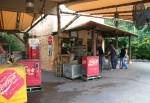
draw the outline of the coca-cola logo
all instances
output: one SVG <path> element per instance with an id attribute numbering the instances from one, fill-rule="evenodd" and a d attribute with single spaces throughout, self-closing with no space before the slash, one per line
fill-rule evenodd
<path id="1" fill-rule="evenodd" d="M 30 68 L 29 66 L 25 66 L 26 72 L 26 74 L 32 76 L 30 75 L 34 75 L 36 71 L 35 72 L 35 68 Z"/>
<path id="2" fill-rule="evenodd" d="M 92 59 L 89 59 L 88 64 L 88 66 L 96 66 L 97 65 L 99 60 L 94 58 L 90 58 Z"/>
<path id="3" fill-rule="evenodd" d="M 9 100 L 24 84 L 24 81 L 22 77 L 18 75 L 16 71 L 12 70 L 8 70 L 4 71 L 1 75 L 0 73 L 0 95 L 1 95 L 7 99 Z"/>

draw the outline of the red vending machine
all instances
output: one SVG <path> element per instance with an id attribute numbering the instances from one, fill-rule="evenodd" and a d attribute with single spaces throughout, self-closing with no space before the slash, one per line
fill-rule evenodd
<path id="1" fill-rule="evenodd" d="M 39 50 L 40 52 L 39 47 L 39 39 L 34 38 L 30 38 L 28 41 L 28 51 L 27 55 L 28 53 L 28 58 L 31 59 L 39 59 L 39 54 L 40 56 Z"/>
<path id="2" fill-rule="evenodd" d="M 27 60 L 23 60 L 19 62 L 24 65 L 26 70 L 26 76 L 27 86 L 29 87 L 33 86 L 31 87 L 36 86 L 41 86 L 41 81 L 42 83 L 41 76 L 41 67 L 39 59 L 25 59 Z"/>
<path id="3" fill-rule="evenodd" d="M 87 80 L 93 78 L 98 78 L 102 76 L 100 76 L 101 72 L 100 74 L 99 61 L 99 57 L 97 56 L 84 56 L 82 59 L 82 75 L 83 79 Z"/>

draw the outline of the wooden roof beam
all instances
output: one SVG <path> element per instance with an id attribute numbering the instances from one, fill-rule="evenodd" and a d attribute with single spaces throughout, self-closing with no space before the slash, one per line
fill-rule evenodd
<path id="1" fill-rule="evenodd" d="M 21 14 L 18 12 L 17 11 L 16 23 L 16 30 L 19 29 L 20 23 Z"/>
<path id="2" fill-rule="evenodd" d="M 67 14 L 74 15 L 78 15 L 88 17 L 99 18 L 103 18 L 104 20 L 104 17 L 100 17 L 91 15 L 81 14 L 75 13 L 65 12 L 61 11 L 62 14 Z"/>
<path id="3" fill-rule="evenodd" d="M 47 17 L 47 14 L 46 14 L 43 16 L 30 27 L 25 33 L 27 33 L 33 28 L 40 22 Z"/>
<path id="4" fill-rule="evenodd" d="M 4 28 L 4 22 L 3 15 L 2 11 L 0 11 L 1 19 L 1 24 L 3 30 Z"/>
<path id="5" fill-rule="evenodd" d="M 94 1 L 98 1 L 96 0 L 66 0 L 60 3 L 61 4 L 74 3 L 78 3 L 87 2 Z"/>
<path id="6" fill-rule="evenodd" d="M 31 26 L 32 26 L 34 21 L 36 17 L 36 14 L 34 12 L 33 17 L 31 22 Z"/>
<path id="7" fill-rule="evenodd" d="M 124 14 L 123 15 L 119 15 L 119 17 L 122 16 L 120 17 L 125 16 L 133 16 L 129 14 L 130 15 Z M 102 15 L 105 17 L 112 17 L 114 15 Z"/>
<path id="8" fill-rule="evenodd" d="M 8 30 L 0 29 L 0 32 L 4 32 L 13 33 L 25 33 L 19 30 Z"/>
<path id="9" fill-rule="evenodd" d="M 114 8 L 119 7 L 132 5 L 136 4 L 141 3 L 141 2 L 146 3 L 150 2 L 149 0 L 142 0 L 144 1 L 139 1 L 128 3 L 126 3 L 118 5 L 114 5 L 108 6 L 97 8 L 92 9 L 82 10 L 76 11 L 79 12 L 84 12 L 93 11 L 105 9 Z"/>
<path id="10" fill-rule="evenodd" d="M 114 14 L 117 12 L 106 12 L 104 13 L 92 13 L 89 15 L 94 15 L 107 14 Z M 118 11 L 117 13 L 132 13 L 132 11 Z"/>
<path id="11" fill-rule="evenodd" d="M 64 32 L 66 28 L 70 26 L 74 21 L 80 17 L 80 15 L 76 15 L 72 20 L 61 29 L 61 32 Z"/>

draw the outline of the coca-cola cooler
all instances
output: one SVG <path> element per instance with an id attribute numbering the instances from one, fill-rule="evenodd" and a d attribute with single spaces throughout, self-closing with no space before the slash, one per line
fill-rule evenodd
<path id="1" fill-rule="evenodd" d="M 89 77 L 100 76 L 99 60 L 99 57 L 97 56 L 84 56 L 82 59 L 82 75 L 85 77 Z"/>
<path id="2" fill-rule="evenodd" d="M 24 60 L 21 60 L 19 63 L 23 64 L 26 70 L 26 77 L 27 85 L 28 87 L 35 86 L 41 86 L 42 81 L 41 76 L 41 65 L 39 59 L 28 59 Z"/>
<path id="3" fill-rule="evenodd" d="M 39 47 L 39 40 L 35 38 L 30 38 L 28 41 L 28 51 L 27 55 L 28 53 L 28 58 L 31 59 L 39 59 L 40 55 L 40 54 L 39 50 L 40 52 Z"/>

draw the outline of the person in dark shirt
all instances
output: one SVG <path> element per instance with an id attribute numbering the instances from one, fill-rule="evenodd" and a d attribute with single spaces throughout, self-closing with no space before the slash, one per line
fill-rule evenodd
<path id="1" fill-rule="evenodd" d="M 126 53 L 126 49 L 123 45 L 120 52 L 120 69 L 121 69 L 125 66 L 126 68 L 125 64 L 124 60 L 125 60 Z"/>
<path id="2" fill-rule="evenodd" d="M 124 69 L 122 68 L 128 69 L 127 56 L 127 48 L 123 47 L 122 48 L 120 54 L 120 69 Z"/>
<path id="3" fill-rule="evenodd" d="M 97 49 L 98 50 L 99 60 L 100 67 L 101 71 L 103 70 L 104 62 L 104 53 L 101 45 L 99 45 Z"/>
<path id="4" fill-rule="evenodd" d="M 112 42 L 110 42 L 108 48 L 108 52 L 106 56 L 108 56 L 110 59 L 111 65 L 111 69 L 114 70 L 116 69 L 118 62 L 118 51 L 115 47 Z"/>
<path id="5" fill-rule="evenodd" d="M 111 65 L 113 70 L 116 69 L 117 64 L 118 62 L 117 63 L 118 59 L 117 50 L 111 42 L 110 44 L 110 51 L 111 61 Z"/>

